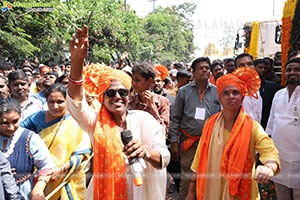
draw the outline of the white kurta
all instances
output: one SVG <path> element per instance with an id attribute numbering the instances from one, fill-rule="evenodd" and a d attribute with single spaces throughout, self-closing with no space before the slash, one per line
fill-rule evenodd
<path id="1" fill-rule="evenodd" d="M 243 105 L 244 109 L 245 112 L 250 115 L 251 118 L 259 123 L 261 122 L 262 113 L 263 101 L 259 91 L 257 92 L 258 98 L 259 99 L 253 98 L 255 97 L 245 96 L 245 97 L 243 101 Z"/>
<path id="2" fill-rule="evenodd" d="M 279 175 L 275 177 L 273 177 L 273 181 L 279 183 L 288 187 L 293 188 L 300 189 L 300 129 L 299 125 L 300 117 L 300 86 L 297 86 L 289 100 L 288 89 L 286 88 L 282 89 L 277 92 L 274 97 L 267 127 L 266 132 L 271 135 L 275 145 L 279 152 L 279 156 L 281 165 L 281 171 Z"/>
<path id="3" fill-rule="evenodd" d="M 160 169 L 155 168 L 148 162 L 146 162 L 146 170 L 145 168 L 142 175 L 143 177 L 143 185 L 139 186 L 135 186 L 132 181 L 132 176 L 127 176 L 128 195 L 128 199 L 139 200 L 164 200 L 165 198 L 167 178 L 166 175 L 166 167 L 170 160 L 170 154 L 165 143 L 165 132 L 164 127 L 159 124 L 152 115 L 146 112 L 142 111 L 135 110 L 133 111 L 128 111 L 127 117 L 126 119 L 127 129 L 131 130 L 133 137 L 133 139 L 137 139 L 146 145 L 160 152 L 162 160 L 162 165 Z M 94 129 L 96 122 L 98 114 L 92 111 L 84 99 L 80 102 L 75 101 L 67 95 L 67 106 L 69 112 L 83 130 L 89 133 L 92 141 L 93 137 Z M 125 165 L 127 166 L 126 172 L 130 173 L 129 165 Z"/>

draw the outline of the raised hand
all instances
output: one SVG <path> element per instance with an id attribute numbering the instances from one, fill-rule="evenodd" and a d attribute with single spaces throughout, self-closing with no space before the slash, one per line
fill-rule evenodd
<path id="1" fill-rule="evenodd" d="M 69 76 L 69 80 L 82 82 L 83 78 L 82 71 L 83 73 L 84 59 L 87 54 L 89 44 L 88 41 L 88 29 L 86 25 L 84 25 L 82 30 L 78 28 L 76 33 L 72 34 L 73 39 L 69 44 L 71 55 L 71 68 Z M 68 93 L 71 98 L 80 102 L 83 96 L 83 88 L 82 84 L 74 84 L 70 81 L 68 87 Z"/>
<path id="2" fill-rule="evenodd" d="M 71 40 L 69 44 L 71 56 L 71 60 L 79 62 L 83 62 L 87 54 L 89 44 L 88 41 L 88 29 L 86 25 L 85 26 L 84 24 L 83 29 L 78 28 L 75 34 L 74 32 L 72 35 L 73 40 Z"/>

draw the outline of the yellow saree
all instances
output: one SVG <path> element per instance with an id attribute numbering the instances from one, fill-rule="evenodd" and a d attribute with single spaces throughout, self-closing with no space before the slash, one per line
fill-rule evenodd
<path id="1" fill-rule="evenodd" d="M 57 181 L 49 183 L 45 190 L 45 194 L 47 195 L 55 189 L 59 184 L 63 182 L 68 182 L 60 191 L 58 191 L 55 195 L 51 197 L 51 200 L 56 200 L 60 197 L 61 200 L 70 199 L 84 199 L 85 195 L 86 188 L 85 173 L 82 165 L 83 161 L 88 160 L 92 151 L 91 150 L 91 145 L 89 137 L 87 133 L 80 129 L 75 120 L 68 114 L 66 116 L 55 120 L 55 122 L 51 122 L 43 125 L 47 128 L 45 128 L 39 132 L 40 137 L 44 140 L 57 167 L 60 167 L 70 160 L 71 166 L 67 173 Z"/>

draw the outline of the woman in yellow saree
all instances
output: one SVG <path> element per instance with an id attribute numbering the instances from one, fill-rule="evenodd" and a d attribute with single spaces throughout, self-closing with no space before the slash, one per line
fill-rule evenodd
<path id="1" fill-rule="evenodd" d="M 91 143 L 88 134 L 81 130 L 75 121 L 66 111 L 66 88 L 60 84 L 55 84 L 46 90 L 45 94 L 47 101 L 49 110 L 38 112 L 30 116 L 22 122 L 21 126 L 22 126 L 34 131 L 39 134 L 46 144 L 55 163 L 58 168 L 52 175 L 56 181 L 48 183 L 44 193 L 48 194 L 54 190 L 59 185 L 63 182 L 67 182 L 61 190 L 54 194 L 51 199 L 56 200 L 60 198 L 61 200 L 68 199 L 84 199 L 86 190 L 85 175 L 83 161 L 88 160 L 91 153 Z"/>

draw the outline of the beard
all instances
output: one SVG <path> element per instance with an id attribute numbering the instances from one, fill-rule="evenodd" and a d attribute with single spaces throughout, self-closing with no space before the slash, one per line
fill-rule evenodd
<path id="1" fill-rule="evenodd" d="M 286 79 L 287 83 L 287 84 L 292 85 L 300 85 L 300 82 L 298 80 L 298 76 L 294 77 L 293 75 L 291 79 L 291 77 L 287 77 L 287 81 Z"/>
<path id="2" fill-rule="evenodd" d="M 153 92 L 157 94 L 161 94 L 163 89 L 158 86 L 155 86 L 153 90 Z"/>
<path id="3" fill-rule="evenodd" d="M 300 83 L 296 80 L 287 80 L 287 84 L 290 85 L 300 85 Z"/>

